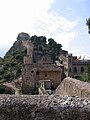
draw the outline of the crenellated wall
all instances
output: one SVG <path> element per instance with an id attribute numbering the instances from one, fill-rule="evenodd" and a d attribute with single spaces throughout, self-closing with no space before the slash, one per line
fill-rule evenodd
<path id="1" fill-rule="evenodd" d="M 81 82 L 83 81 L 78 80 L 68 77 L 66 78 L 65 78 L 57 88 L 55 92 L 55 94 L 64 95 L 75 96 L 84 97 L 88 97 L 86 98 L 90 99 L 90 83 L 86 82 Z"/>
<path id="2" fill-rule="evenodd" d="M 78 97 L 70 97 L 64 96 L 64 97 L 57 95 L 42 96 L 22 95 L 17 96 L 13 95 L 0 95 L 0 120 L 90 120 L 90 101 L 86 100 L 87 99 L 82 99 Z"/>

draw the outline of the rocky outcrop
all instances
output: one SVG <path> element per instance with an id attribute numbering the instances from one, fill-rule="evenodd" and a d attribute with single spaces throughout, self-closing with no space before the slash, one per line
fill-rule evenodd
<path id="1" fill-rule="evenodd" d="M 76 96 L 83 97 L 88 97 L 86 98 L 90 99 L 90 83 L 86 82 L 83 82 L 79 80 L 77 80 L 73 78 L 68 77 L 64 79 L 58 87 L 55 92 L 55 94 L 62 95 Z"/>
<path id="2" fill-rule="evenodd" d="M 28 33 L 26 33 L 22 32 L 18 34 L 17 40 L 30 40 L 30 37 Z"/>
<path id="3" fill-rule="evenodd" d="M 64 96 L 64 97 L 56 95 L 46 96 L 29 96 L 25 95 L 21 96 L 7 95 L 0 95 L 0 120 L 90 120 L 90 101 L 86 100 L 87 99 L 82 99 L 78 97 L 72 97 Z"/>

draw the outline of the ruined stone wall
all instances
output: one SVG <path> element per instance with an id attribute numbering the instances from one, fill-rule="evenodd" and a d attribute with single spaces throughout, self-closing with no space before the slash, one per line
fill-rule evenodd
<path id="1" fill-rule="evenodd" d="M 24 64 L 22 67 L 22 93 L 24 94 L 28 93 L 27 94 L 31 93 L 34 94 L 34 91 L 36 84 L 39 80 L 51 80 L 52 88 L 54 89 L 58 88 L 57 87 L 61 82 L 61 78 L 63 74 L 62 73 L 62 69 L 64 69 L 59 66 L 57 66 L 53 64 Z M 33 91 L 33 92 L 29 92 L 32 91 Z"/>
<path id="2" fill-rule="evenodd" d="M 58 88 L 57 87 L 61 82 L 61 72 L 59 71 L 40 71 L 39 80 L 51 80 L 51 84 L 54 89 Z"/>
<path id="3" fill-rule="evenodd" d="M 30 65 L 23 65 L 22 70 L 22 93 L 25 94 L 33 94 L 35 87 L 34 89 L 35 85 L 35 81 L 36 71 L 34 69 L 32 64 Z"/>
<path id="4" fill-rule="evenodd" d="M 7 95 L 0 95 L 0 120 L 90 120 L 90 101 L 89 101 L 85 99 L 81 99 L 78 97 L 70 97 L 64 96 L 64 97 L 56 95 L 46 96 L 25 96 L 27 95 L 22 96 L 22 95 L 17 96 L 11 95 L 13 96 Z"/>
<path id="5" fill-rule="evenodd" d="M 90 99 L 90 83 L 80 81 L 69 77 L 67 77 L 67 79 L 66 77 L 58 87 L 55 92 L 55 94 L 64 95 L 75 96 L 84 97 L 88 97 L 86 98 Z"/>

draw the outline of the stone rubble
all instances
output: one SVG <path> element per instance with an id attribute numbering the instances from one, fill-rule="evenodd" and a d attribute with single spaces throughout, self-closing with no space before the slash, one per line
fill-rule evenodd
<path id="1" fill-rule="evenodd" d="M 90 101 L 88 99 L 80 98 L 77 96 L 71 96 L 73 97 L 68 96 L 50 95 L 49 96 L 45 95 L 41 96 L 37 95 L 0 95 L 0 120 L 90 120 Z"/>

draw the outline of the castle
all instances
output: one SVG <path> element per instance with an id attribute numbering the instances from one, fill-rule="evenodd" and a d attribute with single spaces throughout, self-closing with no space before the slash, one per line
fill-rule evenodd
<path id="1" fill-rule="evenodd" d="M 48 50 L 47 48 L 43 48 L 44 50 L 44 52 L 37 50 L 30 40 L 28 40 L 27 45 L 27 56 L 24 56 L 24 63 L 22 67 L 22 93 L 25 94 L 34 94 L 36 87 L 38 84 L 39 83 L 43 81 L 43 82 L 47 84 L 46 87 L 46 88 L 51 89 L 56 89 L 57 87 L 61 82 L 63 75 L 62 77 L 63 71 L 63 66 L 58 66 L 54 63 L 53 62 L 49 56 L 48 54 Z M 51 88 L 50 86 L 51 84 Z"/>
<path id="2" fill-rule="evenodd" d="M 84 59 L 80 59 L 76 56 L 71 55 L 73 54 L 68 54 L 68 52 L 66 51 L 61 51 L 59 59 L 61 59 L 59 60 L 63 62 L 62 63 L 64 66 L 64 71 L 67 77 L 70 76 L 68 77 L 72 77 L 78 79 L 79 79 L 81 75 L 89 73 L 88 72 L 88 68 L 90 64 L 90 60 L 88 59 L 89 60 Z"/>
<path id="3" fill-rule="evenodd" d="M 77 58 L 77 56 L 73 56 L 72 54 L 68 54 L 68 51 L 62 50 L 60 52 L 59 61 L 55 64 L 50 57 L 48 53 L 49 53 L 49 49 L 47 47 L 43 46 L 41 48 L 35 47 L 31 41 L 32 40 L 26 40 L 28 41 L 23 41 L 24 46 L 27 47 L 27 54 L 28 55 L 24 56 L 24 62 L 22 68 L 22 90 L 23 94 L 33 94 L 38 84 L 43 82 L 44 83 L 48 85 L 45 85 L 46 89 L 51 89 L 55 90 L 64 78 L 64 73 L 66 77 L 70 77 L 78 79 L 84 74 L 88 74 L 88 67 L 90 64 L 90 60 L 80 59 Z M 29 36 L 28 38 L 30 38 Z"/>
<path id="4" fill-rule="evenodd" d="M 68 54 L 68 52 L 64 50 L 60 51 L 60 55 L 59 59 L 62 64 L 58 65 L 54 63 L 53 62 L 49 56 L 48 53 L 48 48 L 43 48 L 44 52 L 41 51 L 36 48 L 30 40 L 28 40 L 26 45 L 27 47 L 27 56 L 24 56 L 24 63 L 22 67 L 22 90 L 23 94 L 33 94 L 35 90 L 37 85 L 42 82 L 44 82 L 46 85 L 47 83 L 46 87 L 47 89 L 51 89 L 55 90 L 61 82 L 64 77 L 64 72 L 67 78 L 68 76 L 74 78 L 79 79 L 81 75 L 85 73 L 86 75 L 88 72 L 88 67 L 90 64 L 90 60 L 82 60 L 77 58 L 77 56 L 73 56 L 72 54 Z M 50 86 L 51 84 L 51 88 Z"/>

